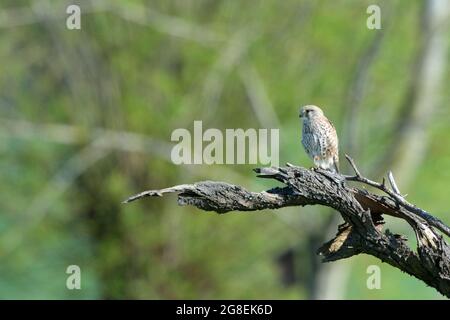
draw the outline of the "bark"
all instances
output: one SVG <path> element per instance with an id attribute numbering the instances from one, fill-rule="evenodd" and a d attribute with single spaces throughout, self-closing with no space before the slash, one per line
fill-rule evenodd
<path id="1" fill-rule="evenodd" d="M 206 211 L 212 211 L 222 214 L 233 211 L 252 211 L 268 209 L 276 209 L 290 206 L 323 205 L 334 209 L 340 213 L 345 222 L 338 227 L 335 238 L 322 245 L 317 251 L 323 258 L 324 262 L 336 261 L 362 253 L 371 255 L 421 280 L 444 295 L 450 298 L 450 247 L 439 232 L 450 236 L 450 228 L 441 221 L 425 211 L 407 202 L 399 192 L 392 174 L 389 174 L 389 188 L 385 181 L 378 183 L 361 176 L 352 159 L 348 159 L 355 171 L 355 176 L 344 176 L 317 169 L 311 170 L 294 166 L 262 168 L 255 169 L 258 177 L 272 179 L 283 183 L 285 187 L 277 187 L 261 192 L 251 192 L 240 186 L 218 181 L 205 181 L 192 184 L 185 184 L 159 190 L 149 190 L 128 198 L 125 203 L 133 201 L 149 196 L 162 196 L 167 193 L 178 193 L 178 205 L 190 205 Z M 389 215 L 406 221 L 414 229 L 417 240 L 417 250 L 412 250 L 407 244 L 407 240 L 404 236 L 391 233 L 388 229 L 383 230 L 384 224 L 383 215 Z M 378 188 L 385 193 L 383 196 L 370 192 L 363 188 L 350 186 L 349 181 Z"/>

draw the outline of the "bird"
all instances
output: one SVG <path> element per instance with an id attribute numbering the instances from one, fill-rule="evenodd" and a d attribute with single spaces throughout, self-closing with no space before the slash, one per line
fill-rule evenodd
<path id="1" fill-rule="evenodd" d="M 300 108 L 299 117 L 303 123 L 302 132 L 302 144 L 307 154 L 313 161 L 315 166 L 318 168 L 336 173 L 339 173 L 339 162 L 338 139 L 335 127 L 325 115 L 320 107 L 313 105 L 306 105 Z"/>

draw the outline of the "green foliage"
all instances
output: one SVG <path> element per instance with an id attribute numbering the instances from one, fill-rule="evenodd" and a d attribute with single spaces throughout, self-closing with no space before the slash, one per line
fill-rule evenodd
<path id="1" fill-rule="evenodd" d="M 0 75 L 0 119 L 30 120 L 35 125 L 64 124 L 67 131 L 56 133 L 58 139 L 34 133 L 24 137 L 0 128 L 0 212 L 0 298 L 190 298 L 280 298 L 295 299 L 310 298 L 307 278 L 287 287 L 283 285 L 277 257 L 288 248 L 296 248 L 295 267 L 298 273 L 314 268 L 308 236 L 324 233 L 321 226 L 329 212 L 316 208 L 287 208 L 276 212 L 215 214 L 177 206 L 175 196 L 122 205 L 121 201 L 129 195 L 148 188 L 157 188 L 204 179 L 217 179 L 245 185 L 258 191 L 271 185 L 266 181 L 254 181 L 250 166 L 175 166 L 169 160 L 170 148 L 157 153 L 157 147 L 147 147 L 129 153 L 119 147 L 108 150 L 76 175 L 65 191 L 64 182 L 73 172 L 73 158 L 87 150 L 95 138 L 96 128 L 140 133 L 160 146 L 169 145 L 171 132 L 177 128 L 192 128 L 194 120 L 203 120 L 204 128 L 260 128 L 241 75 L 242 70 L 250 66 L 257 71 L 280 123 L 280 161 L 310 166 L 309 161 L 300 146 L 300 130 L 297 114 L 299 105 L 310 103 L 322 105 L 340 132 L 344 130 L 344 112 L 359 59 L 374 38 L 375 31 L 366 29 L 366 8 L 373 1 L 220 1 L 216 0 L 178 1 L 112 1 L 145 18 L 142 7 L 150 8 L 148 23 L 126 20 L 117 9 L 83 14 L 81 31 L 67 31 L 63 16 L 22 26 L 0 28 L 0 59 L 3 63 Z M 370 73 L 367 90 L 362 103 L 359 130 L 361 153 L 356 161 L 368 168 L 391 142 L 394 123 L 409 83 L 417 47 L 420 1 L 380 1 L 381 9 L 391 12 L 385 37 Z M 413 184 L 401 191 L 410 195 L 408 199 L 449 222 L 450 218 L 447 208 L 448 173 L 442 171 L 450 162 L 450 146 L 448 142 L 449 90 L 444 90 L 435 126 L 428 129 L 431 141 Z M 381 298 L 440 298 L 439 294 L 422 283 L 371 257 L 359 256 L 340 263 L 351 273 L 343 297 L 360 299 Z M 82 271 L 82 291 L 66 290 L 67 265 L 78 264 Z M 366 267 L 372 264 L 382 266 L 382 290 L 366 289 Z M 176 36 L 176 23 L 192 25 L 198 33 L 216 36 L 218 41 L 195 40 L 192 35 Z M 2 9 L 28 8 L 33 1 L 2 1 Z M 75 142 L 66 142 L 69 128 L 76 128 Z M 232 39 L 243 39 L 238 55 Z M 81 2 L 81 9 L 90 4 Z"/>

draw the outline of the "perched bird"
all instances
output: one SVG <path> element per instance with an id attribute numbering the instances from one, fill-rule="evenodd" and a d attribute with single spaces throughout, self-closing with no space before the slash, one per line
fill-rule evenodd
<path id="1" fill-rule="evenodd" d="M 338 139 L 336 131 L 333 125 L 325 116 L 322 110 L 318 107 L 314 105 L 306 105 L 301 108 L 299 117 L 303 120 L 302 137 L 302 143 L 305 150 L 309 156 L 313 161 L 315 166 L 319 168 L 337 173 L 339 172 L 338 163 L 339 163 L 338 146 Z"/>

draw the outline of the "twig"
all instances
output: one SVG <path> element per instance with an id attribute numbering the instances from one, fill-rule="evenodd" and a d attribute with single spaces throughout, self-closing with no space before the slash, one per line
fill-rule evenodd
<path id="1" fill-rule="evenodd" d="M 450 236 L 450 228 L 446 225 L 439 219 L 431 215 L 427 212 L 413 205 L 404 199 L 404 197 L 399 193 L 393 191 L 388 188 L 385 183 L 385 179 L 383 177 L 383 182 L 379 183 L 363 177 L 357 168 L 352 158 L 347 155 L 344 155 L 349 162 L 355 172 L 356 176 L 345 176 L 346 180 L 360 182 L 369 185 L 378 189 L 384 192 L 394 199 L 397 203 L 410 211 L 426 221 L 432 226 L 436 228 L 448 236 Z"/>
<path id="2" fill-rule="evenodd" d="M 394 178 L 392 171 L 389 171 L 388 174 L 388 179 L 392 188 L 395 193 L 401 196 L 401 194 L 397 185 Z"/>

